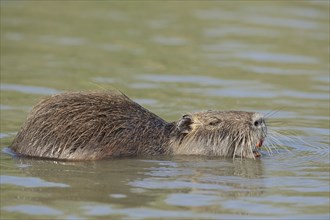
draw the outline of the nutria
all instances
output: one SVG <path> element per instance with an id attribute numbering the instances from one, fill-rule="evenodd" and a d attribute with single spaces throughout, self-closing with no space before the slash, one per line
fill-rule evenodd
<path id="1" fill-rule="evenodd" d="M 266 124 L 262 115 L 258 113 L 239 111 L 217 111 L 209 110 L 183 115 L 181 119 L 176 122 L 167 122 L 130 99 L 122 93 L 114 91 L 106 92 L 71 92 L 54 95 L 46 98 L 40 102 L 33 108 L 24 124 L 13 141 L 11 149 L 20 155 L 69 160 L 94 160 L 111 157 L 134 156 L 175 155 L 200 155 L 230 157 L 238 157 L 255 158 L 260 156 L 258 149 L 262 144 L 266 136 L 267 130 Z"/>

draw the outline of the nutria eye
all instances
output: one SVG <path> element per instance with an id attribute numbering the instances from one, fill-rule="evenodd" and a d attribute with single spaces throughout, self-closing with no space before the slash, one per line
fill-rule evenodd
<path id="1" fill-rule="evenodd" d="M 218 124 L 220 121 L 213 121 L 208 124 L 212 126 L 213 126 Z"/>

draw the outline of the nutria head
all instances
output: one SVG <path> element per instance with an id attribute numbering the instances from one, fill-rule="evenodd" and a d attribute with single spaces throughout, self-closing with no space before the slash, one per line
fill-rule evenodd
<path id="1" fill-rule="evenodd" d="M 256 158 L 260 156 L 258 150 L 262 145 L 267 133 L 267 127 L 263 116 L 259 113 L 238 111 L 213 111 L 209 110 L 185 115 L 177 122 L 177 130 L 181 133 L 180 138 L 173 142 L 174 147 L 172 147 L 174 154 L 192 154 L 216 156 Z"/>

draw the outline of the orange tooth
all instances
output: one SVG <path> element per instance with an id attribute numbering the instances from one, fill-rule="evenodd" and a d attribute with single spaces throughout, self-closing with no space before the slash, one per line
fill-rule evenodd
<path id="1" fill-rule="evenodd" d="M 263 143 L 263 141 L 261 139 L 256 145 L 256 147 L 261 147 Z"/>

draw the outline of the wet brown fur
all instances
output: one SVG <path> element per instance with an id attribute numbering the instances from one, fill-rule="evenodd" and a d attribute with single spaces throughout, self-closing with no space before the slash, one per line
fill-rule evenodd
<path id="1" fill-rule="evenodd" d="M 73 160 L 95 160 L 110 157 L 147 155 L 151 156 L 158 155 L 189 154 L 233 157 L 237 156 L 254 158 L 253 151 L 257 142 L 264 139 L 267 131 L 262 116 L 257 113 L 234 111 L 227 112 L 219 111 L 207 111 L 184 115 L 179 121 L 169 123 L 139 105 L 120 92 L 110 91 L 108 92 L 73 92 L 60 94 L 45 98 L 33 108 L 24 124 L 11 145 L 12 150 L 20 154 L 29 156 Z M 252 125 L 257 119 L 265 126 L 258 128 Z"/>

